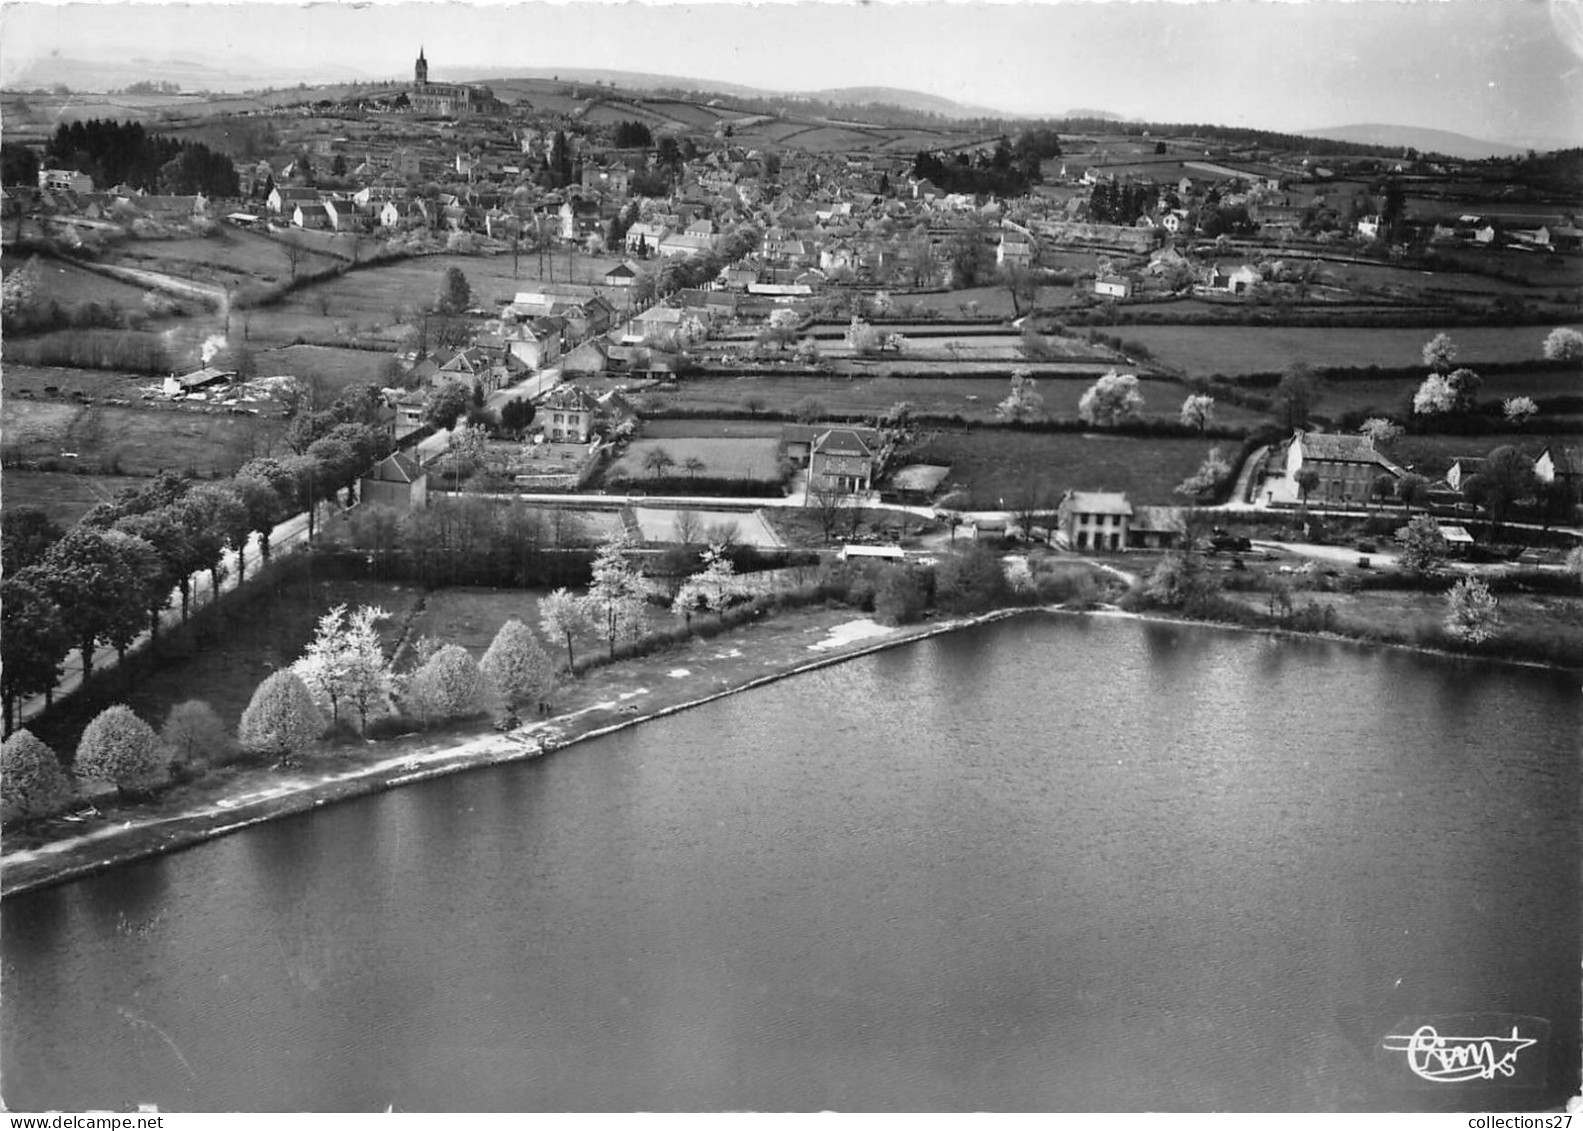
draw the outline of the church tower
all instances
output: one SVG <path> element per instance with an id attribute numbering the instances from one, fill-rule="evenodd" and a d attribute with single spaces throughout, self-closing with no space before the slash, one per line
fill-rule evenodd
<path id="1" fill-rule="evenodd" d="M 416 61 L 414 74 L 415 78 L 414 82 L 415 86 L 420 87 L 425 86 L 428 81 L 428 65 L 424 55 L 422 47 L 420 47 L 420 53 Z"/>

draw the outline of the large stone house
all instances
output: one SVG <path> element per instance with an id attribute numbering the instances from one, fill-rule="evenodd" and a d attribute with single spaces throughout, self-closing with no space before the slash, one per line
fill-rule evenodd
<path id="1" fill-rule="evenodd" d="M 1366 504 L 1373 496 L 1375 482 L 1382 474 L 1398 480 L 1405 471 L 1379 453 L 1367 437 L 1302 431 L 1298 430 L 1287 444 L 1281 499 L 1272 494 L 1272 501 L 1297 501 L 1303 498 L 1297 476 L 1306 471 L 1312 471 L 1318 475 L 1318 483 L 1307 493 L 1307 502 Z"/>
<path id="2" fill-rule="evenodd" d="M 834 491 L 844 495 L 866 493 L 871 489 L 877 453 L 855 428 L 828 428 L 813 439 L 810 449 L 808 483 L 808 496 L 812 498 L 820 493 Z"/>
<path id="3" fill-rule="evenodd" d="M 594 424 L 599 413 L 599 402 L 590 392 L 574 385 L 559 385 L 540 401 L 534 422 L 542 428 L 546 439 L 557 442 L 586 443 L 591 439 Z"/>

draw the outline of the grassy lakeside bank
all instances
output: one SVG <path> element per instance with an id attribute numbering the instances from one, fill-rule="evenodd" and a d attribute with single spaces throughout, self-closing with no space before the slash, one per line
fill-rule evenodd
<path id="1" fill-rule="evenodd" d="M 78 824 L 55 818 L 5 836 L 0 896 L 16 895 L 194 845 L 258 823 L 474 767 L 521 760 L 777 680 L 907 642 L 1028 611 L 1008 608 L 970 617 L 895 628 L 882 627 L 847 608 L 820 608 L 781 613 L 713 637 L 698 636 L 640 657 L 589 669 L 557 694 L 552 718 L 528 723 L 510 734 L 496 734 L 484 720 L 386 742 L 357 742 L 335 748 L 288 771 L 259 766 L 230 766 L 167 792 L 152 802 L 102 804 L 99 816 Z"/>

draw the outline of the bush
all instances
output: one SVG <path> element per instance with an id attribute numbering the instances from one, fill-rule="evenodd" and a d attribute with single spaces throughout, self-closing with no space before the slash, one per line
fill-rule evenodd
<path id="1" fill-rule="evenodd" d="M 408 686 L 406 700 L 412 714 L 427 724 L 474 715 L 482 709 L 482 699 L 485 683 L 478 663 L 467 650 L 458 645 L 450 644 L 440 648 L 412 676 Z"/>
<path id="2" fill-rule="evenodd" d="M 1001 605 L 1007 599 L 1008 588 L 1000 558 L 986 547 L 975 546 L 957 550 L 941 559 L 935 568 L 935 603 L 948 612 L 960 614 L 978 612 Z"/>
<path id="3" fill-rule="evenodd" d="M 13 733 L 0 747 L 0 797 L 8 812 L 24 818 L 43 817 L 57 812 L 69 802 L 72 793 L 70 780 L 54 751 L 25 728 Z"/>
<path id="4" fill-rule="evenodd" d="M 157 736 L 151 727 L 124 705 L 118 704 L 105 709 L 85 729 L 79 742 L 74 767 L 79 776 L 97 778 L 111 782 L 124 794 L 146 793 L 165 783 L 169 777 L 168 767 L 161 759 Z"/>
<path id="5" fill-rule="evenodd" d="M 326 730 L 326 720 L 301 678 L 289 669 L 273 674 L 259 685 L 241 719 L 238 734 L 241 746 L 250 753 L 269 757 L 289 758 L 303 751 Z"/>
<path id="6" fill-rule="evenodd" d="M 927 603 L 927 589 L 924 578 L 917 572 L 904 566 L 888 565 L 880 570 L 875 588 L 874 609 L 876 619 L 887 625 L 904 625 L 920 620 Z"/>

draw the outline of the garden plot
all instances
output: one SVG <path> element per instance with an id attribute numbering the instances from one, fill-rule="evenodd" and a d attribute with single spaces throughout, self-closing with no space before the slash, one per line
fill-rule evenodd
<path id="1" fill-rule="evenodd" d="M 763 549 L 783 548 L 784 544 L 760 511 L 751 512 L 686 508 L 633 507 L 633 512 L 644 542 L 673 543 L 682 541 L 677 532 L 677 515 L 690 514 L 694 529 L 690 541 L 697 542 L 707 540 L 711 531 L 721 527 L 735 526 L 737 543 Z"/>
<path id="2" fill-rule="evenodd" d="M 781 479 L 778 439 L 769 437 L 720 438 L 708 437 L 672 437 L 660 439 L 644 439 L 633 442 L 624 455 L 611 466 L 606 479 L 624 478 L 637 482 L 654 473 L 648 462 L 653 452 L 664 451 L 673 462 L 663 473 L 670 476 L 701 475 L 712 478 L 751 479 L 769 482 Z M 703 467 L 690 469 L 685 464 L 691 457 L 701 460 Z"/>

